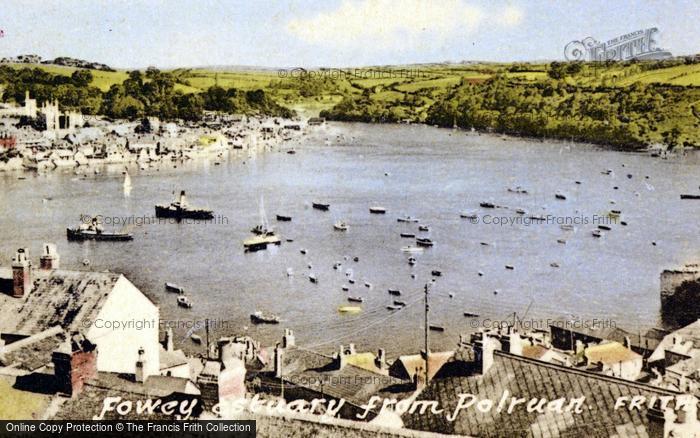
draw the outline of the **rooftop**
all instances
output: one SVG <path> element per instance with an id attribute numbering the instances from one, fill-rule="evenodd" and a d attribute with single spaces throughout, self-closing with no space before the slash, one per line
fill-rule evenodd
<path id="1" fill-rule="evenodd" d="M 642 359 L 641 355 L 634 352 L 618 342 L 606 342 L 585 349 L 585 357 L 592 363 L 602 363 L 606 365 L 615 364 L 628 361 Z"/>
<path id="2" fill-rule="evenodd" d="M 38 333 L 54 326 L 60 326 L 65 330 L 71 332 L 83 329 L 82 321 L 95 319 L 106 299 L 122 275 L 116 273 L 61 270 L 48 271 L 37 269 L 32 269 L 32 290 L 21 298 L 14 298 L 5 294 L 0 294 L 0 311 L 4 317 L 0 321 L 0 332 L 27 335 Z M 0 280 L 7 280 L 6 274 L 9 269 L 2 269 L 0 273 Z"/>
<path id="3" fill-rule="evenodd" d="M 648 428 L 647 407 L 638 410 L 615 409 L 615 402 L 619 397 L 640 395 L 645 397 L 673 395 L 678 393 L 633 382 L 542 362 L 498 351 L 494 352 L 493 364 L 484 375 L 477 374 L 473 350 L 469 347 L 461 347 L 418 397 L 422 400 L 436 400 L 445 413 L 437 414 L 425 413 L 404 414 L 403 419 L 406 426 L 411 428 L 436 432 L 484 437 L 518 436 L 527 437 L 587 437 L 598 436 L 649 437 Z M 583 413 L 527 412 L 523 405 L 508 414 L 506 409 L 499 411 L 495 406 L 506 390 L 510 396 L 527 399 L 544 398 L 550 401 L 562 397 L 568 400 L 585 396 Z M 451 414 L 457 406 L 459 394 L 473 394 L 479 400 L 487 399 L 494 401 L 494 408 L 485 413 L 473 407 L 462 410 L 453 421 L 447 421 L 445 412 Z"/>

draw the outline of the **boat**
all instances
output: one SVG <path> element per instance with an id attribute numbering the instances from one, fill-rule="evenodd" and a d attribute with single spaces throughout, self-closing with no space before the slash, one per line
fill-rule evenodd
<path id="1" fill-rule="evenodd" d="M 365 284 L 365 287 L 370 288 L 372 287 L 371 283 L 367 282 L 363 283 Z"/>
<path id="2" fill-rule="evenodd" d="M 551 265 L 550 266 L 554 268 L 559 268 L 560 266 L 557 262 L 553 262 L 549 264 Z"/>
<path id="3" fill-rule="evenodd" d="M 434 243 L 431 239 L 427 238 L 416 238 L 416 244 L 420 246 L 428 247 L 432 247 L 434 244 Z"/>
<path id="4" fill-rule="evenodd" d="M 261 197 L 260 204 L 260 217 L 261 223 L 250 230 L 255 236 L 251 238 L 244 240 L 243 245 L 246 252 L 250 252 L 259 250 L 266 249 L 268 245 L 281 245 L 281 239 L 269 225 L 265 213 L 263 200 Z"/>
<path id="5" fill-rule="evenodd" d="M 564 239 L 559 239 L 558 238 L 557 243 L 562 244 L 566 244 L 566 240 Z"/>
<path id="6" fill-rule="evenodd" d="M 286 272 L 288 277 L 292 277 L 294 274 L 293 269 L 290 267 L 288 267 Z"/>
<path id="7" fill-rule="evenodd" d="M 546 217 L 542 215 L 530 215 L 527 217 L 531 220 L 538 221 L 546 221 Z"/>
<path id="8" fill-rule="evenodd" d="M 400 237 L 405 238 L 415 238 L 415 234 L 411 233 L 400 233 Z"/>
<path id="9" fill-rule="evenodd" d="M 394 311 L 396 310 L 400 310 L 404 307 L 402 306 L 392 305 L 388 305 L 386 308 L 389 310 Z"/>
<path id="10" fill-rule="evenodd" d="M 358 306 L 339 306 L 338 308 L 338 312 L 341 313 L 352 313 L 350 314 L 360 313 L 362 310 L 362 308 Z"/>
<path id="11" fill-rule="evenodd" d="M 560 228 L 565 231 L 574 231 L 575 228 L 574 225 L 568 224 L 564 224 L 560 225 Z"/>
<path id="12" fill-rule="evenodd" d="M 482 202 L 478 205 L 483 208 L 487 208 L 491 209 L 496 208 L 496 205 L 490 202 Z"/>
<path id="13" fill-rule="evenodd" d="M 442 326 L 433 324 L 429 324 L 429 329 L 433 331 L 444 332 L 445 330 L 446 329 Z"/>
<path id="14" fill-rule="evenodd" d="M 340 222 L 336 222 L 333 226 L 335 230 L 340 231 L 347 231 L 349 228 L 347 224 L 345 222 L 339 221 Z"/>
<path id="15" fill-rule="evenodd" d="M 430 230 L 429 226 L 425 225 L 422 225 L 418 227 L 419 232 L 420 231 L 425 232 L 431 231 Z"/>
<path id="16" fill-rule="evenodd" d="M 312 202 L 312 206 L 313 208 L 318 210 L 325 211 L 329 210 L 330 204 L 326 203 L 314 202 Z"/>
<path id="17" fill-rule="evenodd" d="M 177 293 L 182 294 L 185 292 L 184 288 L 176 284 L 167 282 L 166 281 L 165 286 L 166 290 Z"/>
<path id="18" fill-rule="evenodd" d="M 513 188 L 508 188 L 507 191 L 512 193 L 523 194 L 527 194 L 528 192 L 528 191 L 520 186 L 517 186 Z"/>
<path id="19" fill-rule="evenodd" d="M 475 318 L 479 317 L 479 315 L 474 313 L 469 312 L 465 312 L 462 314 L 466 317 Z"/>
<path id="20" fill-rule="evenodd" d="M 432 270 L 431 273 L 432 276 L 434 276 L 438 277 L 442 275 L 442 272 L 438 270 Z"/>
<path id="21" fill-rule="evenodd" d="M 464 219 L 468 219 L 473 220 L 478 219 L 478 215 L 476 213 L 468 212 L 462 212 L 461 214 L 460 212 L 460 217 Z"/>
<path id="22" fill-rule="evenodd" d="M 76 227 L 66 229 L 67 237 L 68 241 L 83 241 L 87 240 L 104 241 L 129 241 L 133 240 L 133 236 L 131 233 L 121 232 L 108 232 L 104 231 L 102 226 L 97 217 L 93 217 L 89 223 L 83 223 Z"/>
<path id="23" fill-rule="evenodd" d="M 505 265 L 505 269 L 510 270 L 514 270 L 514 266 L 512 265 Z"/>
<path id="24" fill-rule="evenodd" d="M 333 269 L 336 270 L 337 270 L 343 265 L 339 262 L 337 262 L 333 264 Z"/>
<path id="25" fill-rule="evenodd" d="M 388 293 L 391 295 L 399 296 L 401 295 L 401 291 L 397 289 L 388 289 Z"/>
<path id="26" fill-rule="evenodd" d="M 407 246 L 401 248 L 401 251 L 406 252 L 412 253 L 415 252 L 419 252 L 423 251 L 423 248 L 421 247 Z"/>
<path id="27" fill-rule="evenodd" d="M 301 250 L 300 248 L 300 253 L 305 255 L 306 253 L 307 255 L 307 250 L 303 248 Z"/>
<path id="28" fill-rule="evenodd" d="M 555 198 L 561 200 L 566 200 L 566 195 L 560 192 L 556 192 L 555 194 Z"/>
<path id="29" fill-rule="evenodd" d="M 290 216 L 283 215 L 277 214 L 276 216 L 276 220 L 279 221 L 288 222 L 292 220 L 292 217 Z"/>
<path id="30" fill-rule="evenodd" d="M 200 344 L 202 343 L 202 339 L 199 335 L 195 334 L 192 334 L 190 337 L 191 340 L 195 343 Z"/>
<path id="31" fill-rule="evenodd" d="M 611 229 L 611 227 L 607 225 L 598 225 L 598 228 L 601 230 L 610 231 Z"/>
<path id="32" fill-rule="evenodd" d="M 353 278 L 349 278 L 348 281 L 350 284 L 355 284 L 355 280 Z"/>
<path id="33" fill-rule="evenodd" d="M 347 292 L 348 290 L 349 292 L 349 287 L 347 286 L 342 286 L 341 288 L 342 290 Z"/>
<path id="34" fill-rule="evenodd" d="M 317 276 L 316 278 L 315 274 L 311 273 L 308 277 L 310 282 L 313 283 L 317 283 L 318 281 Z"/>
<path id="35" fill-rule="evenodd" d="M 128 172 L 125 172 L 125 176 L 123 184 L 123 188 L 125 193 L 129 193 L 131 191 L 132 187 L 131 177 L 130 176 Z"/>
<path id="36" fill-rule="evenodd" d="M 525 210 L 521 208 L 518 208 L 514 211 L 518 214 L 522 215 L 526 214 L 526 210 Z"/>
<path id="37" fill-rule="evenodd" d="M 593 230 L 592 233 L 593 237 L 600 238 L 598 237 L 602 237 L 602 232 L 600 230 L 596 229 L 597 230 Z"/>
<path id="38" fill-rule="evenodd" d="M 160 204 L 155 206 L 155 211 L 156 217 L 161 218 L 190 219 L 195 219 L 204 220 L 213 219 L 213 214 L 212 210 L 190 207 L 187 202 L 185 191 L 183 189 L 180 193 L 179 200 L 168 205 Z"/>
<path id="39" fill-rule="evenodd" d="M 386 213 L 386 209 L 384 207 L 378 206 L 374 206 L 369 208 L 369 212 L 373 214 L 384 214 Z"/>
<path id="40" fill-rule="evenodd" d="M 286 153 L 290 155 L 296 154 L 296 151 L 294 149 L 290 149 L 289 151 L 288 149 Z"/>
<path id="41" fill-rule="evenodd" d="M 693 194 L 681 194 L 680 197 L 681 200 L 696 200 L 700 199 L 700 194 L 697 195 Z"/>
<path id="42" fill-rule="evenodd" d="M 189 299 L 185 296 L 181 295 L 177 297 L 177 304 L 181 307 L 187 308 L 191 308 L 192 304 Z"/>
<path id="43" fill-rule="evenodd" d="M 408 264 L 412 266 L 416 264 L 416 259 L 413 257 L 409 257 L 408 262 Z"/>
<path id="44" fill-rule="evenodd" d="M 363 298 L 362 297 L 358 297 L 350 296 L 346 299 L 351 302 L 357 302 L 361 303 L 363 302 Z"/>
<path id="45" fill-rule="evenodd" d="M 419 222 L 419 219 L 409 216 L 403 216 L 405 217 L 401 217 L 397 218 L 397 222 L 406 223 L 415 223 Z"/>
<path id="46" fill-rule="evenodd" d="M 256 324 L 279 324 L 280 320 L 279 316 L 271 313 L 267 313 L 260 311 L 256 311 L 250 315 L 251 321 Z"/>
<path id="47" fill-rule="evenodd" d="M 396 300 L 395 301 L 394 299 L 393 304 L 397 306 L 402 306 L 402 307 L 407 305 L 404 301 Z"/>

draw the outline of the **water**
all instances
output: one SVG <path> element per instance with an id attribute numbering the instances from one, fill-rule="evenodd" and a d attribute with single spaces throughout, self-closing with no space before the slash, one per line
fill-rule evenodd
<path id="1" fill-rule="evenodd" d="M 85 269 L 81 261 L 89 259 L 90 269 L 122 272 L 161 307 L 161 318 L 181 320 L 176 339 L 189 352 L 203 351 L 185 337 L 193 321 L 213 320 L 213 336 L 247 333 L 267 345 L 277 342 L 286 326 L 295 330 L 297 343 L 328 352 L 353 341 L 361 351 L 385 347 L 389 356 L 419 351 L 423 341 L 423 285 L 430 281 L 433 268 L 443 272 L 431 289 L 430 320 L 447 328 L 443 333 L 431 332 L 431 349 L 453 348 L 459 334 L 469 332 L 479 321 L 512 318 L 513 311 L 525 319 L 576 316 L 585 320 L 611 320 L 619 327 L 641 332 L 660 323 L 659 274 L 662 269 L 697 260 L 700 237 L 698 221 L 699 201 L 680 201 L 679 193 L 697 192 L 700 181 L 700 158 L 664 160 L 567 143 L 548 143 L 469 134 L 420 126 L 375 126 L 348 124 L 330 126 L 309 137 L 294 155 L 277 152 L 233 159 L 218 166 L 206 161 L 173 168 L 170 164 L 146 171 L 130 168 L 133 191 L 125 198 L 120 165 L 80 180 L 70 171 L 28 175 L 28 180 L 17 180 L 15 174 L 1 175 L 0 264 L 7 265 L 18 246 L 28 246 L 37 260 L 42 242 L 57 242 L 64 268 Z M 165 224 L 131 227 L 136 240 L 125 243 L 67 243 L 64 228 L 77 224 L 80 214 L 152 216 L 154 204 L 172 200 L 172 192 L 187 189 L 190 204 L 209 207 L 224 218 L 217 224 Z M 515 207 L 537 214 L 591 218 L 619 208 L 629 226 L 616 225 L 599 240 L 591 236 L 594 225 L 577 226 L 575 232 L 562 231 L 557 224 L 484 225 L 485 214 L 516 218 Z M 295 239 L 267 251 L 245 254 L 241 243 L 260 219 L 259 205 L 262 196 L 269 220 L 284 238 Z M 401 231 L 417 232 L 417 224 L 396 223 L 401 215 L 411 215 L 430 225 L 435 246 L 415 255 L 418 264 L 411 268 L 400 248 L 414 243 L 398 236 Z M 278 326 L 252 326 L 248 315 L 257 309 L 278 313 L 284 321 Z M 175 295 L 164 290 L 166 280 L 184 286 L 195 306 L 189 310 L 176 307 Z M 337 311 L 349 295 L 365 297 L 362 314 L 341 316 Z M 458 216 L 462 210 L 478 212 L 481 224 L 473 224 Z M 410 305 L 394 314 L 385 309 L 396 298 Z M 312 199 L 332 204 L 329 213 L 311 209 Z M 368 207 L 377 204 L 387 207 L 387 215 L 370 215 Z M 511 209 L 486 210 L 477 205 L 486 200 Z M 356 282 L 344 293 L 347 268 L 352 268 Z M 348 232 L 334 231 L 332 224 L 341 219 L 351 226 Z M 274 222 L 276 213 L 293 215 L 293 222 Z M 506 192 L 519 184 L 530 192 L 525 195 Z M 480 314 L 478 321 L 464 318 L 464 311 Z M 387 294 L 389 287 L 403 291 L 401 298 Z M 555 200 L 557 190 L 567 194 L 567 201 Z M 309 283 L 308 272 L 316 273 L 318 284 Z M 344 264 L 340 270 L 331 269 L 336 260 Z M 612 168 L 611 176 L 600 172 Z M 289 267 L 296 275 L 287 277 Z"/>

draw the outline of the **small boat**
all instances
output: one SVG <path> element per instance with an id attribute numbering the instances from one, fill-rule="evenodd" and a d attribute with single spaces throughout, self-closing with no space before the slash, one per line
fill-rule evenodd
<path id="1" fill-rule="evenodd" d="M 607 225 L 598 225 L 598 228 L 601 230 L 610 231 L 611 229 L 611 227 Z"/>
<path id="2" fill-rule="evenodd" d="M 557 239 L 557 243 L 562 244 L 566 244 L 566 240 L 564 239 Z"/>
<path id="3" fill-rule="evenodd" d="M 413 257 L 409 257 L 408 262 L 408 264 L 412 266 L 416 264 L 416 259 Z"/>
<path id="4" fill-rule="evenodd" d="M 464 219 L 468 219 L 473 220 L 478 219 L 478 215 L 476 213 L 470 212 L 462 212 L 461 214 L 460 212 L 460 217 Z"/>
<path id="5" fill-rule="evenodd" d="M 353 256 L 353 261 L 355 262 L 359 262 L 359 257 L 355 256 L 354 258 Z"/>
<path id="6" fill-rule="evenodd" d="M 271 313 L 267 313 L 260 311 L 256 311 L 250 315 L 251 321 L 256 324 L 279 324 L 280 320 L 279 316 Z"/>
<path id="7" fill-rule="evenodd" d="M 613 170 L 612 169 L 608 169 L 606 170 L 601 172 L 601 174 L 608 175 L 612 174 Z"/>
<path id="8" fill-rule="evenodd" d="M 490 202 L 482 202 L 478 205 L 483 208 L 487 208 L 491 209 L 496 208 L 496 205 Z"/>
<path id="9" fill-rule="evenodd" d="M 318 283 L 318 280 L 314 273 L 310 273 L 308 277 L 310 282 L 313 283 Z"/>
<path id="10" fill-rule="evenodd" d="M 559 226 L 561 227 L 560 228 L 565 231 L 574 231 L 574 225 L 568 224 L 563 224 Z"/>
<path id="11" fill-rule="evenodd" d="M 277 214 L 276 216 L 276 220 L 279 221 L 288 222 L 292 220 L 292 217 L 290 216 L 283 215 Z"/>
<path id="12" fill-rule="evenodd" d="M 621 220 L 620 225 L 625 226 L 629 225 L 628 224 L 626 221 L 622 221 Z"/>
<path id="13" fill-rule="evenodd" d="M 191 340 L 195 343 L 200 344 L 202 343 L 202 339 L 199 335 L 195 334 L 192 334 L 190 337 Z"/>
<path id="14" fill-rule="evenodd" d="M 415 238 L 415 234 L 411 233 L 400 233 L 400 237 L 405 238 Z"/>
<path id="15" fill-rule="evenodd" d="M 181 307 L 187 308 L 191 308 L 192 304 L 190 300 L 185 296 L 181 295 L 177 297 L 177 304 Z"/>
<path id="16" fill-rule="evenodd" d="M 290 277 L 294 275 L 293 270 L 291 267 L 289 268 L 287 268 L 287 276 Z"/>
<path id="17" fill-rule="evenodd" d="M 464 316 L 467 317 L 474 318 L 479 317 L 479 315 L 474 313 L 468 312 L 463 312 Z"/>
<path id="18" fill-rule="evenodd" d="M 592 231 L 592 236 L 598 238 L 602 237 L 602 232 L 599 230 L 597 229 Z"/>
<path id="19" fill-rule="evenodd" d="M 550 263 L 550 266 L 554 268 L 558 268 L 561 266 L 557 263 L 555 262 L 551 262 L 553 263 Z"/>
<path id="20" fill-rule="evenodd" d="M 427 247 L 431 247 L 435 244 L 434 243 L 431 239 L 427 238 L 416 238 L 416 244 L 420 246 Z"/>
<path id="21" fill-rule="evenodd" d="M 288 149 L 286 153 L 290 155 L 296 154 L 296 151 L 292 149 L 289 150 Z"/>
<path id="22" fill-rule="evenodd" d="M 365 287 L 370 288 L 372 287 L 372 284 L 368 282 L 366 282 L 364 283 Z"/>
<path id="23" fill-rule="evenodd" d="M 526 210 L 525 210 L 521 208 L 518 208 L 514 211 L 518 214 L 522 215 L 526 214 Z"/>
<path id="24" fill-rule="evenodd" d="M 300 248 L 300 253 L 305 255 L 306 253 L 307 255 L 307 250 L 303 248 L 301 250 Z"/>
<path id="25" fill-rule="evenodd" d="M 560 192 L 556 192 L 555 194 L 555 198 L 561 200 L 566 200 L 566 195 Z"/>
<path id="26" fill-rule="evenodd" d="M 390 295 L 399 296 L 401 295 L 401 291 L 397 289 L 388 289 L 388 292 Z"/>
<path id="27" fill-rule="evenodd" d="M 528 191 L 520 186 L 517 186 L 513 188 L 508 188 L 507 191 L 512 193 L 523 194 L 527 194 L 528 192 Z"/>
<path id="28" fill-rule="evenodd" d="M 423 251 L 423 248 L 419 247 L 407 246 L 401 248 L 401 251 L 406 252 L 412 253 L 415 252 L 419 252 Z"/>
<path id="29" fill-rule="evenodd" d="M 489 243 L 487 242 L 480 242 L 480 245 L 483 246 L 489 246 Z"/>
<path id="30" fill-rule="evenodd" d="M 510 270 L 514 270 L 514 266 L 512 265 L 505 265 L 505 269 Z"/>
<path id="31" fill-rule="evenodd" d="M 349 278 L 348 281 L 350 284 L 355 284 L 355 280 L 351 278 Z"/>
<path id="32" fill-rule="evenodd" d="M 406 223 L 415 223 L 419 222 L 419 219 L 410 216 L 406 216 L 397 218 L 398 223 L 399 222 Z"/>
<path id="33" fill-rule="evenodd" d="M 369 212 L 373 214 L 384 214 L 386 213 L 386 209 L 384 207 L 378 206 L 374 206 L 369 208 Z"/>
<path id="34" fill-rule="evenodd" d="M 546 221 L 546 217 L 542 215 L 530 215 L 527 217 L 531 220 L 538 221 Z"/>
<path id="35" fill-rule="evenodd" d="M 250 252 L 259 250 L 266 249 L 268 245 L 281 245 L 281 239 L 277 236 L 275 232 L 271 230 L 266 230 L 264 234 L 258 235 L 253 237 L 249 239 L 244 240 L 243 245 L 246 252 Z"/>
<path id="36" fill-rule="evenodd" d="M 339 221 L 341 222 L 336 222 L 333 226 L 335 230 L 340 231 L 347 231 L 349 227 L 348 226 L 345 222 Z"/>
<path id="37" fill-rule="evenodd" d="M 444 332 L 445 330 L 446 329 L 442 326 L 433 324 L 429 324 L 429 329 L 433 331 Z"/>
<path id="38" fill-rule="evenodd" d="M 350 296 L 346 299 L 351 302 L 357 302 L 361 303 L 363 302 L 363 298 L 362 297 L 358 297 Z"/>
<path id="39" fill-rule="evenodd" d="M 697 194 L 681 194 L 680 197 L 680 199 L 685 200 L 696 200 L 700 199 L 700 194 L 696 195 Z"/>
<path id="40" fill-rule="evenodd" d="M 480 276 L 480 277 L 484 275 L 483 271 L 478 271 L 478 276 Z"/>
<path id="41" fill-rule="evenodd" d="M 360 313 L 362 310 L 362 308 L 358 306 L 339 306 L 338 308 L 338 312 L 341 313 L 352 313 L 350 314 Z"/>
<path id="42" fill-rule="evenodd" d="M 442 272 L 438 270 L 432 270 L 431 273 L 432 276 L 438 277 L 442 275 Z"/>
<path id="43" fill-rule="evenodd" d="M 420 231 L 425 232 L 431 231 L 430 230 L 429 226 L 425 225 L 422 225 L 418 227 L 419 232 Z"/>
<path id="44" fill-rule="evenodd" d="M 340 262 L 336 262 L 335 264 L 334 262 L 333 268 L 334 270 L 338 270 L 342 265 Z"/>
<path id="45" fill-rule="evenodd" d="M 185 292 L 184 288 L 176 284 L 168 282 L 166 282 L 165 285 L 166 290 L 177 293 L 182 294 Z"/>
<path id="46" fill-rule="evenodd" d="M 400 310 L 404 307 L 402 306 L 392 305 L 388 305 L 386 308 L 389 310 L 393 311 Z"/>
<path id="47" fill-rule="evenodd" d="M 349 291 L 349 287 L 347 286 L 343 286 L 340 288 L 344 291 Z"/>
<path id="48" fill-rule="evenodd" d="M 312 207 L 315 209 L 325 211 L 329 210 L 330 204 L 326 203 L 314 202 L 312 202 Z"/>

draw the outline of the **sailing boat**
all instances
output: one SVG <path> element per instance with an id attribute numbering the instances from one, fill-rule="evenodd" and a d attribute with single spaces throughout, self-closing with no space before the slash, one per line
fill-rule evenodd
<path id="1" fill-rule="evenodd" d="M 262 249 L 266 249 L 269 244 L 281 245 L 281 239 L 269 225 L 265 212 L 263 199 L 261 196 L 260 205 L 260 211 L 261 223 L 250 231 L 257 235 L 244 241 L 243 243 L 245 251 L 256 251 Z"/>
<path id="2" fill-rule="evenodd" d="M 126 197 L 130 196 L 130 193 L 132 189 L 132 185 L 130 176 L 128 172 L 129 171 L 125 171 L 125 176 L 123 184 L 123 188 L 124 194 Z"/>

